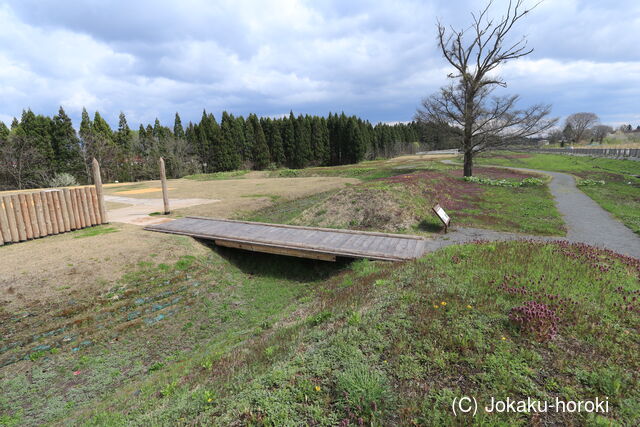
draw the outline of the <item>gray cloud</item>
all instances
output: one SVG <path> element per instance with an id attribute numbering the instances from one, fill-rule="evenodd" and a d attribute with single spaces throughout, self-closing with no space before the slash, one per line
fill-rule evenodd
<path id="1" fill-rule="evenodd" d="M 376 121 L 409 121 L 421 99 L 446 82 L 447 66 L 435 45 L 435 19 L 462 28 L 469 23 L 470 14 L 479 4 L 472 0 L 427 2 L 406 0 L 395 2 L 335 1 L 185 1 L 179 2 L 131 1 L 44 2 L 33 0 L 0 2 L 0 120 L 7 121 L 27 106 L 40 113 L 53 114 L 62 104 L 77 122 L 82 106 L 99 111 L 114 125 L 120 110 L 126 113 L 132 126 L 158 118 L 170 124 L 175 110 L 180 112 L 184 121 L 198 120 L 203 108 L 216 114 L 225 109 L 234 113 L 276 115 L 290 111 L 319 114 L 342 110 Z M 640 85 L 640 60 L 636 47 L 640 30 L 640 6 L 636 0 L 606 1 L 548 0 L 538 7 L 519 28 L 536 50 L 531 57 L 505 65 L 499 72 L 510 83 L 505 92 L 522 94 L 522 103 L 547 102 L 554 104 L 554 113 L 563 116 L 575 111 L 593 111 L 609 122 L 638 121 L 638 89 Z M 506 0 L 497 0 L 493 10 L 500 11 Z"/>

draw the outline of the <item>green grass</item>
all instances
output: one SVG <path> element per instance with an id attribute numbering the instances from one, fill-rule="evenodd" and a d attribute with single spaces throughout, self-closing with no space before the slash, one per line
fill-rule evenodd
<path id="1" fill-rule="evenodd" d="M 228 179 L 236 179 L 241 177 L 251 171 L 248 170 L 234 170 L 236 171 L 220 172 L 212 173 L 187 175 L 182 178 L 187 179 L 199 181 L 219 180 Z"/>
<path id="2" fill-rule="evenodd" d="M 640 291 L 638 266 L 631 261 L 585 247 L 544 243 L 502 242 L 449 247 L 415 262 L 402 264 L 358 262 L 351 269 L 325 279 L 321 286 L 305 287 L 293 307 L 277 300 L 283 291 L 267 288 L 252 307 L 268 306 L 267 313 L 277 313 L 280 320 L 243 333 L 243 326 L 220 333 L 217 327 L 196 351 L 184 351 L 180 357 L 95 401 L 90 407 L 70 412 L 62 419 L 71 424 L 81 420 L 86 425 L 173 425 L 184 420 L 197 424 L 302 425 L 306 424 L 335 425 L 341 423 L 383 425 L 468 425 L 473 419 L 451 414 L 452 398 L 472 395 L 482 404 L 488 404 L 491 397 L 500 398 L 555 400 L 609 398 L 611 411 L 607 414 L 544 414 L 536 421 L 528 414 L 478 414 L 472 421 L 490 425 L 527 425 L 533 422 L 581 425 L 637 425 L 640 420 L 640 344 L 636 336 L 640 321 L 638 302 L 631 311 L 620 306 L 630 304 L 629 294 Z M 549 341 L 538 342 L 509 321 L 509 310 L 533 299 L 555 308 L 560 320 L 558 336 Z M 245 281 L 241 294 L 248 295 L 256 291 Z M 529 294 L 515 291 L 523 286 Z M 266 277 L 258 274 L 260 285 Z"/>
<path id="3" fill-rule="evenodd" d="M 101 235 L 121 231 L 116 227 L 111 226 L 103 225 L 96 226 L 87 228 L 80 230 L 74 231 L 72 234 L 74 238 L 83 238 L 97 236 Z"/>
<path id="4" fill-rule="evenodd" d="M 582 179 L 603 180 L 605 185 L 579 186 L 581 190 L 635 232 L 640 234 L 640 170 L 640 162 L 636 161 L 549 154 L 533 154 L 523 158 L 521 153 L 499 152 L 485 154 L 478 158 L 476 163 L 481 165 L 486 164 L 529 168 L 552 171 L 571 173 Z"/>

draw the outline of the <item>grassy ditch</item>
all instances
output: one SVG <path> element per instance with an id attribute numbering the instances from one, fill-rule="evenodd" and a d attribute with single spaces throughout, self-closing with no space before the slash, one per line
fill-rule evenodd
<path id="1" fill-rule="evenodd" d="M 640 304 L 634 297 L 640 293 L 638 261 L 577 244 L 518 242 L 457 245 L 406 264 L 358 262 L 349 270 L 327 278 L 320 287 L 306 288 L 307 298 L 298 301 L 296 310 L 280 310 L 280 321 L 246 335 L 238 332 L 226 335 L 229 344 L 221 345 L 217 338 L 153 370 L 148 368 L 138 381 L 102 397 L 89 408 L 69 413 L 64 422 L 92 425 L 171 425 L 189 423 L 215 425 L 456 425 L 472 423 L 471 417 L 455 417 L 450 410 L 453 398 L 467 395 L 488 406 L 491 398 L 566 400 L 608 399 L 611 412 L 604 414 L 569 413 L 519 414 L 478 413 L 473 422 L 491 425 L 559 424 L 564 425 L 637 425 L 640 420 L 640 342 L 636 334 L 640 323 Z M 532 316 L 518 323 L 513 314 L 532 301 L 545 307 L 551 315 Z"/>

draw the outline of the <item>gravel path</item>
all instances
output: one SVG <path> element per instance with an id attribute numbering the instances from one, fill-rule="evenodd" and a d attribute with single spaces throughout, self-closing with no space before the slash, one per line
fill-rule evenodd
<path id="1" fill-rule="evenodd" d="M 571 174 L 521 168 L 503 167 L 507 169 L 544 174 L 552 177 L 549 187 L 554 198 L 557 209 L 562 214 L 567 230 L 567 236 L 551 238 L 468 228 L 458 228 L 445 237 L 432 241 L 428 250 L 434 250 L 451 244 L 462 243 L 477 239 L 488 240 L 509 240 L 521 238 L 540 240 L 566 240 L 572 242 L 584 243 L 594 246 L 609 249 L 624 255 L 640 258 L 640 237 L 602 208 L 594 201 L 577 188 L 575 179 Z M 458 164 L 451 161 L 442 161 L 449 164 Z"/>

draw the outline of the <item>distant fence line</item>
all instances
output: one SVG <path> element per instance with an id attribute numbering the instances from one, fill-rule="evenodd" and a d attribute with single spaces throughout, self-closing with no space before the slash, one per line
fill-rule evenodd
<path id="1" fill-rule="evenodd" d="M 96 179 L 96 186 L 56 189 L 5 195 L 0 195 L 0 246 L 6 243 L 15 243 L 57 234 L 92 226 L 107 223 L 107 219 L 101 181 Z M 99 167 L 94 160 L 94 173 L 99 178 Z"/>
<path id="2" fill-rule="evenodd" d="M 614 158 L 619 159 L 640 160 L 640 149 L 622 148 L 624 149 L 602 148 L 534 148 L 512 147 L 508 147 L 508 149 L 514 151 L 543 153 L 554 154 L 565 154 L 582 156 L 603 157 Z"/>

